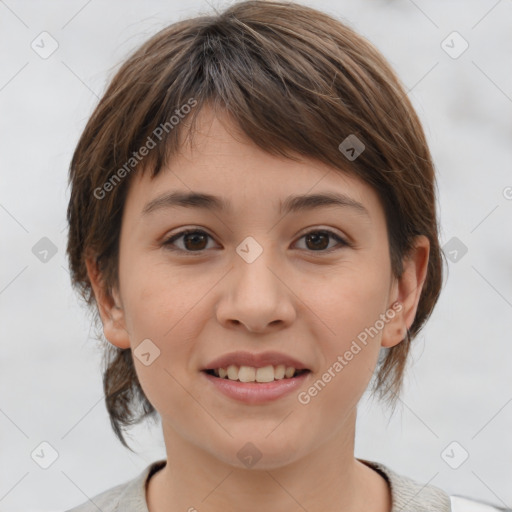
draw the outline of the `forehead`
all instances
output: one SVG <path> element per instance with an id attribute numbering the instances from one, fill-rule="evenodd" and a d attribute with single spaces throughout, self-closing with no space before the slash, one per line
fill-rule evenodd
<path id="1" fill-rule="evenodd" d="M 372 187 L 350 172 L 348 160 L 346 172 L 301 155 L 299 161 L 266 152 L 251 141 L 227 115 L 205 108 L 198 116 L 192 140 L 184 137 L 185 129 L 181 135 L 182 143 L 179 150 L 154 179 L 148 171 L 135 173 L 126 200 L 125 208 L 142 214 L 153 207 L 159 198 L 172 192 L 178 192 L 181 198 L 192 193 L 211 196 L 220 199 L 193 198 L 209 208 L 229 214 L 254 206 L 258 211 L 276 208 L 280 212 L 292 210 L 302 202 L 296 199 L 292 201 L 290 196 L 329 195 L 347 203 L 352 203 L 354 212 L 366 210 L 369 218 L 383 214 L 378 196 Z M 343 157 L 340 152 L 340 162 Z"/>

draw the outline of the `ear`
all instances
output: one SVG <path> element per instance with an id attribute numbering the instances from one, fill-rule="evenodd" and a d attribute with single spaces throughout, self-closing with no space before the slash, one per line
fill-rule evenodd
<path id="1" fill-rule="evenodd" d="M 389 348 L 398 344 L 406 337 L 407 331 L 413 324 L 427 272 L 428 266 L 430 243 L 427 237 L 423 235 L 418 235 L 415 240 L 415 244 L 412 250 L 403 260 L 403 275 L 399 278 L 394 278 L 391 289 L 390 295 L 392 304 L 391 308 L 395 313 L 394 317 L 387 323 L 383 331 L 381 342 L 382 347 Z"/>
<path id="2" fill-rule="evenodd" d="M 90 256 L 86 258 L 86 265 L 87 271 L 94 293 L 100 316 L 102 321 L 105 338 L 114 345 L 120 348 L 130 348 L 130 342 L 128 333 L 126 327 L 125 316 L 119 294 L 117 290 L 113 290 L 111 295 L 105 288 L 101 273 L 99 272 L 95 257 Z"/>

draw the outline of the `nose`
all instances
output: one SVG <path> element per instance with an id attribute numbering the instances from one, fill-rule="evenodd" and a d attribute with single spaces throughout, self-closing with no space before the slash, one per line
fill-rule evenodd
<path id="1" fill-rule="evenodd" d="M 236 255 L 233 268 L 223 281 L 222 293 L 216 308 L 217 320 L 227 328 L 241 325 L 251 332 L 264 332 L 287 327 L 293 322 L 296 316 L 293 288 L 282 271 L 266 257 L 268 251 L 264 251 L 255 261 L 249 263 L 242 258 Z"/>

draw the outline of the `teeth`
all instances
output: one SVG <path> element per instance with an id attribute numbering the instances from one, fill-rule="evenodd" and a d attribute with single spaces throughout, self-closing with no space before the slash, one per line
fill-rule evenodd
<path id="1" fill-rule="evenodd" d="M 288 367 L 287 369 L 286 367 L 285 376 L 288 378 L 294 377 L 293 376 L 295 372 L 295 369 L 291 367 Z"/>
<path id="2" fill-rule="evenodd" d="M 285 365 L 279 365 L 275 367 L 274 368 L 274 378 L 279 380 L 284 378 L 285 377 L 286 369 Z"/>
<path id="3" fill-rule="evenodd" d="M 270 365 L 259 368 L 244 366 L 239 367 L 235 365 L 231 365 L 226 368 L 222 368 L 214 369 L 214 374 L 218 377 L 236 381 L 237 379 L 241 382 L 255 382 L 264 383 L 285 378 L 291 378 L 296 374 L 296 369 L 292 367 L 287 367 L 284 365 L 279 365 L 275 366 Z"/>
<path id="4" fill-rule="evenodd" d="M 242 382 L 254 382 L 256 379 L 256 369 L 252 367 L 245 366 L 241 366 L 238 371 L 238 379 Z"/>
<path id="5" fill-rule="evenodd" d="M 232 365 L 230 365 L 227 369 L 227 375 L 228 379 L 233 380 L 237 380 L 238 378 L 238 369 L 236 366 Z"/>

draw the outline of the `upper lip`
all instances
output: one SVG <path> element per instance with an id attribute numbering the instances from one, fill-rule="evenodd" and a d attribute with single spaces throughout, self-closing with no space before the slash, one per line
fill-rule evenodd
<path id="1" fill-rule="evenodd" d="M 309 368 L 300 361 L 286 354 L 273 351 L 258 353 L 252 353 L 245 351 L 238 351 L 223 355 L 211 361 L 202 370 L 211 370 L 221 368 L 226 368 L 231 365 L 242 366 L 248 366 L 258 368 L 264 367 L 270 365 L 274 366 L 281 365 L 288 367 L 292 367 L 298 370 Z"/>

